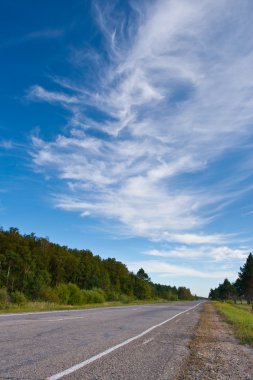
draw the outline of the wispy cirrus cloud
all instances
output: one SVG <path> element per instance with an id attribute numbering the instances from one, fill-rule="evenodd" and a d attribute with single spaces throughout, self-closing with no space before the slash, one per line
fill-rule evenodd
<path id="1" fill-rule="evenodd" d="M 74 104 L 79 103 L 79 101 L 78 97 L 68 95 L 62 92 L 58 92 L 48 91 L 42 87 L 38 85 L 35 85 L 30 88 L 28 93 L 27 94 L 27 99 L 33 101 L 44 101 L 50 103 L 59 103 L 63 105 Z"/>
<path id="2" fill-rule="evenodd" d="M 68 133 L 57 136 L 54 141 L 44 141 L 38 137 L 33 139 L 33 159 L 36 166 L 58 177 L 66 186 L 55 201 L 57 207 L 120 222 L 134 235 L 143 236 L 152 240 L 172 241 L 185 244 L 224 244 L 227 236 L 220 234 L 212 234 L 203 232 L 208 224 L 213 221 L 226 205 L 238 198 L 240 194 L 235 187 L 234 162 L 227 161 L 231 174 L 226 173 L 226 181 L 230 183 L 229 189 L 217 174 L 209 176 L 212 167 L 219 162 L 222 166 L 230 153 L 247 146 L 247 141 L 252 138 L 253 100 L 251 96 L 253 81 L 251 74 L 253 59 L 252 24 L 249 18 L 250 3 L 246 1 L 244 6 L 235 1 L 230 2 L 223 0 L 218 3 L 208 0 L 202 2 L 161 0 L 154 3 L 135 2 L 127 24 L 120 17 L 112 19 L 113 7 L 96 7 L 97 21 L 105 40 L 104 51 L 99 55 L 89 50 L 89 62 L 93 62 L 97 74 L 85 79 L 85 84 L 66 78 L 56 80 L 61 89 L 57 92 L 36 85 L 30 88 L 28 96 L 31 100 L 44 101 L 61 105 L 69 110 Z M 83 54 L 75 54 L 76 60 Z"/>
<path id="3" fill-rule="evenodd" d="M 51 39 L 56 39 L 62 37 L 64 34 L 64 30 L 60 29 L 42 29 L 44 30 L 39 30 L 28 33 L 20 36 L 16 36 L 8 39 L 3 40 L 5 41 L 0 41 L 0 48 L 11 47 L 9 46 L 19 45 L 28 42 L 36 40 Z"/>
<path id="4" fill-rule="evenodd" d="M 167 237 L 167 241 L 178 243 L 182 243 L 190 245 L 203 244 L 208 244 L 217 245 L 224 243 L 228 241 L 231 241 L 232 236 L 231 235 L 219 234 L 205 234 L 201 233 L 195 234 L 191 233 L 169 234 L 168 232 Z"/>
<path id="5" fill-rule="evenodd" d="M 193 247 L 185 246 L 179 246 L 173 249 L 168 250 L 164 250 L 152 249 L 144 252 L 147 256 L 162 257 L 168 257 L 189 259 L 200 258 L 205 258 L 206 260 L 219 262 L 235 260 L 243 260 L 247 258 L 249 251 L 247 248 L 241 249 L 233 248 L 226 246 L 220 246 L 216 247 L 205 245 L 201 246 L 197 246 Z"/>
<path id="6" fill-rule="evenodd" d="M 1 141 L 0 139 L 0 148 L 5 148 L 3 149 L 9 150 L 13 148 L 14 146 L 13 142 L 10 140 L 6 140 L 2 139 Z"/>
<path id="7" fill-rule="evenodd" d="M 145 268 L 149 274 L 158 274 L 164 277 L 193 277 L 198 278 L 223 279 L 226 277 L 232 277 L 232 278 L 236 277 L 236 273 L 225 271 L 202 271 L 194 269 L 194 268 L 170 264 L 171 263 L 155 260 L 146 260 L 148 261 L 129 262 L 127 266 L 131 270 L 136 272 L 140 268 Z"/>

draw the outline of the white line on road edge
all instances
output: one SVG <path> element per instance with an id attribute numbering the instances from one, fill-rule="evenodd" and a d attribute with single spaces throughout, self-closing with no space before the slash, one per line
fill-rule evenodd
<path id="1" fill-rule="evenodd" d="M 133 337 L 126 340 L 121 343 L 106 350 L 92 357 L 73 366 L 63 371 L 49 377 L 45 380 L 57 380 L 80 369 L 89 364 L 114 351 L 130 343 L 131 342 L 140 338 L 156 328 L 161 326 L 166 323 L 174 319 L 178 316 L 187 312 L 193 309 L 194 309 L 202 303 L 203 302 L 201 302 L 196 305 L 186 310 L 181 312 L 166 320 L 158 324 L 153 326 L 141 333 Z"/>

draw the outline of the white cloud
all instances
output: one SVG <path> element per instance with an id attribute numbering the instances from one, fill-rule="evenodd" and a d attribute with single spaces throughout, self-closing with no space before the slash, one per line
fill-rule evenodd
<path id="1" fill-rule="evenodd" d="M 93 215 L 121 222 L 132 234 L 146 237 L 152 240 L 161 240 L 189 244 L 226 244 L 226 235 L 201 233 L 223 208 L 241 195 L 233 189 L 235 172 L 225 178 L 231 182 L 230 187 L 216 181 L 216 177 L 210 179 L 208 186 L 203 184 L 205 179 L 209 179 L 209 171 L 214 163 L 221 162 L 225 155 L 242 147 L 248 139 L 252 138 L 253 102 L 251 94 L 253 83 L 251 72 L 253 63 L 252 24 L 248 16 L 248 10 L 236 1 L 177 1 L 161 0 L 153 3 L 136 2 L 129 29 L 125 28 L 120 17 L 113 19 L 110 7 L 103 10 L 97 8 L 98 22 L 105 37 L 108 62 L 102 65 L 103 57 L 98 60 L 96 52 L 93 62 L 97 70 L 93 78 L 86 78 L 85 85 L 65 79 L 57 80 L 62 89 L 58 92 L 50 91 L 38 85 L 32 87 L 27 95 L 30 99 L 56 103 L 68 108 L 72 114 L 68 124 L 70 128 L 68 133 L 58 136 L 51 142 L 34 139 L 33 157 L 35 165 L 65 181 L 68 186 L 56 200 L 56 205 L 62 209 L 78 211 L 83 215 Z M 90 61 L 94 57 L 89 49 Z M 216 256 L 226 255 L 220 251 Z M 230 162 L 230 170 L 234 164 Z"/>
<path id="2" fill-rule="evenodd" d="M 179 234 L 167 234 L 167 238 L 166 240 L 173 242 L 189 244 L 220 244 L 225 242 L 229 239 L 231 239 L 231 236 L 222 235 L 216 234 L 208 234 L 210 235 L 204 234 L 192 234 L 188 233 L 182 234 L 183 233 Z"/>
<path id="3" fill-rule="evenodd" d="M 44 30 L 39 30 L 23 35 L 12 38 L 7 39 L 4 41 L 0 43 L 0 48 L 3 48 L 15 45 L 19 45 L 25 43 L 35 40 L 54 39 L 56 39 L 63 36 L 64 34 L 64 30 L 60 29 L 42 29 Z"/>
<path id="4" fill-rule="evenodd" d="M 187 259 L 198 258 L 203 258 L 207 261 L 223 262 L 228 261 L 230 262 L 234 260 L 242 260 L 246 259 L 249 253 L 249 249 L 245 248 L 241 249 L 237 249 L 225 246 L 214 247 L 206 245 L 202 246 L 188 247 L 190 246 L 179 246 L 173 249 L 167 250 L 163 250 L 153 249 L 145 251 L 144 254 L 151 256 L 160 257 L 164 257 L 183 258 Z"/>
<path id="5" fill-rule="evenodd" d="M 223 246 L 221 247 L 217 247 L 210 250 L 210 256 L 216 261 L 231 260 L 235 259 L 239 260 L 246 259 L 249 253 L 249 249 L 234 249 L 229 247 Z"/>
<path id="6" fill-rule="evenodd" d="M 79 102 L 78 98 L 74 96 L 70 96 L 61 92 L 57 92 L 49 91 L 45 90 L 42 86 L 36 85 L 29 89 L 27 96 L 28 99 L 32 100 L 36 100 L 45 101 L 51 103 L 58 103 L 58 102 L 64 105 L 65 104 L 74 104 Z"/>
<path id="7" fill-rule="evenodd" d="M 1 147 L 7 150 L 12 149 L 14 146 L 12 141 L 10 140 L 0 140 L 0 147 Z"/>
<path id="8" fill-rule="evenodd" d="M 164 277 L 185 277 L 204 278 L 223 279 L 227 277 L 232 277 L 233 279 L 236 275 L 234 273 L 226 271 L 200 271 L 193 268 L 179 265 L 173 265 L 169 263 L 156 260 L 148 260 L 150 261 L 145 261 L 131 262 L 127 264 L 128 268 L 132 271 L 137 272 L 139 268 L 144 268 L 150 274 L 159 274 Z"/>
<path id="9" fill-rule="evenodd" d="M 160 257 L 166 257 L 183 258 L 187 258 L 185 259 L 192 258 L 196 258 L 202 255 L 202 250 L 200 253 L 199 249 L 191 249 L 188 247 L 182 246 L 184 247 L 179 247 L 175 249 L 167 250 L 163 250 L 153 249 L 145 251 L 144 254 L 149 256 Z"/>

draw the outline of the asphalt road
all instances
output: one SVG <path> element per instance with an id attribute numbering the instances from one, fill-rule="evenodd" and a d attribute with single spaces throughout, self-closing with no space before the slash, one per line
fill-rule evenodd
<path id="1" fill-rule="evenodd" d="M 68 380 L 111 380 L 115 379 L 144 380 L 165 380 L 175 379 L 179 369 L 188 353 L 187 345 L 198 320 L 201 308 L 198 302 L 181 302 L 151 305 L 117 307 L 53 312 L 0 315 L 0 379 L 26 379 L 33 380 L 44 379 L 55 380 L 59 379 Z"/>

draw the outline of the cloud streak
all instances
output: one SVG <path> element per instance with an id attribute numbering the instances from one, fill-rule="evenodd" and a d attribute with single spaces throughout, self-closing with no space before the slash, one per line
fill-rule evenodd
<path id="1" fill-rule="evenodd" d="M 44 101 L 50 103 L 59 103 L 62 105 L 75 104 L 79 103 L 79 102 L 78 98 L 74 96 L 70 96 L 61 92 L 46 91 L 43 87 L 36 85 L 29 89 L 29 91 L 27 95 L 27 99 L 33 101 Z"/>
<path id="2" fill-rule="evenodd" d="M 225 246 L 214 247 L 212 246 L 205 245 L 203 246 L 197 246 L 193 247 L 185 246 L 180 246 L 170 250 L 159 250 L 155 249 L 149 250 L 143 253 L 150 256 L 159 257 L 168 257 L 190 259 L 199 258 L 203 258 L 210 261 L 221 262 L 235 260 L 243 260 L 247 258 L 248 254 L 248 249 L 235 249 Z"/>
<path id="3" fill-rule="evenodd" d="M 57 39 L 63 36 L 64 35 L 64 31 L 60 29 L 46 29 L 42 30 L 34 31 L 32 32 L 27 34 L 12 38 L 6 40 L 2 42 L 0 42 L 0 48 L 10 47 L 13 46 L 18 45 L 32 41 L 36 40 L 40 40 Z"/>
<path id="4" fill-rule="evenodd" d="M 235 278 L 236 274 L 232 272 L 224 271 L 210 271 L 208 272 L 196 270 L 196 269 L 189 267 L 174 265 L 166 262 L 155 260 L 149 260 L 147 261 L 143 261 L 128 263 L 128 268 L 132 271 L 137 272 L 138 269 L 143 267 L 150 274 L 158 274 L 163 277 L 189 277 L 202 278 L 219 279 L 223 279 L 226 277 L 230 277 Z"/>
<path id="5" fill-rule="evenodd" d="M 13 147 L 14 146 L 12 141 L 10 140 L 6 140 L 2 139 L 1 141 L 0 139 L 0 148 L 2 148 L 8 150 L 12 149 Z"/>

